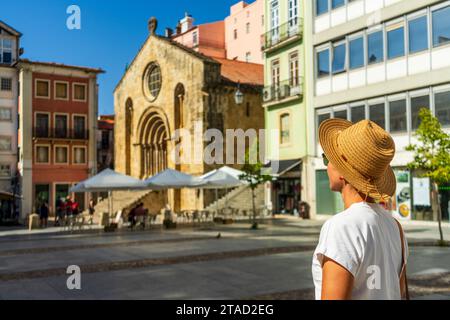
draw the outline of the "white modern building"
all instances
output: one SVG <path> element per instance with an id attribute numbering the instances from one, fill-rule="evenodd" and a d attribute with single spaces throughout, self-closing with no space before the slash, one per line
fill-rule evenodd
<path id="1" fill-rule="evenodd" d="M 14 65 L 18 59 L 20 47 L 18 43 L 22 34 L 0 20 L 0 192 L 9 193 L 18 192 L 15 190 L 15 178 L 17 169 L 18 157 L 17 141 L 18 123 L 18 78 L 17 71 Z M 5 208 L 6 202 L 1 203 L 2 214 L 11 208 Z"/>
<path id="2" fill-rule="evenodd" d="M 395 204 L 400 217 L 407 219 L 436 219 L 430 207 L 426 181 L 416 179 L 416 173 L 406 170 L 406 164 L 412 160 L 412 155 L 404 148 L 414 140 L 414 134 L 419 124 L 418 112 L 422 107 L 430 108 L 444 127 L 450 128 L 450 1 L 434 0 L 305 0 L 307 13 L 305 23 L 312 35 L 308 41 L 311 53 L 306 62 L 309 68 L 306 73 L 310 78 L 311 86 L 307 88 L 308 104 L 314 111 L 309 119 L 311 123 L 311 150 L 315 155 L 315 185 L 316 193 L 313 201 L 318 214 L 335 214 L 343 208 L 339 195 L 329 192 L 327 173 L 321 159 L 322 151 L 318 143 L 317 130 L 321 122 L 329 118 L 343 118 L 355 122 L 365 119 L 370 119 L 389 131 L 394 138 L 397 151 L 393 163 L 398 179 L 397 193 Z M 440 191 L 444 219 L 449 220 L 450 192 L 444 188 Z"/>

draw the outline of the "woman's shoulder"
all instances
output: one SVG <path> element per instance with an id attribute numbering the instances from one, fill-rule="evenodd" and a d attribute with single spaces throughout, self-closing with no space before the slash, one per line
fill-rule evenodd
<path id="1" fill-rule="evenodd" d="M 365 203 L 356 203 L 347 209 L 335 215 L 326 221 L 324 225 L 325 228 L 342 229 L 362 229 L 369 225 L 371 220 L 373 219 L 374 213 L 373 209 L 369 205 Z"/>

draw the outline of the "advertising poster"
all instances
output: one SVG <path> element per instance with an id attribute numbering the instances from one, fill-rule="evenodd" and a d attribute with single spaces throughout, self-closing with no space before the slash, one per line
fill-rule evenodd
<path id="1" fill-rule="evenodd" d="M 413 198 L 413 202 L 415 206 L 420 206 L 429 207 L 431 206 L 430 191 L 430 179 L 428 178 L 418 178 L 414 177 L 413 180 L 413 191 L 414 189 Z"/>
<path id="2" fill-rule="evenodd" d="M 411 201 L 410 178 L 410 172 L 405 170 L 395 170 L 396 180 L 397 178 L 397 184 L 396 195 L 393 201 L 393 213 L 396 218 L 403 220 L 411 220 Z"/>

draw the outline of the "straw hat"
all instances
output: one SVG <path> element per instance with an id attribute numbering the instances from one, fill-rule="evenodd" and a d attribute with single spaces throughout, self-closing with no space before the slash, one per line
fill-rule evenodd
<path id="1" fill-rule="evenodd" d="M 395 194 L 396 186 L 396 177 L 390 165 L 395 153 L 395 144 L 391 136 L 383 129 L 375 123 L 368 120 L 364 120 L 354 124 L 346 120 L 338 119 L 330 119 L 322 123 L 319 129 L 319 137 L 320 143 L 328 160 L 332 163 L 348 182 L 361 193 L 378 201 L 386 201 Z"/>

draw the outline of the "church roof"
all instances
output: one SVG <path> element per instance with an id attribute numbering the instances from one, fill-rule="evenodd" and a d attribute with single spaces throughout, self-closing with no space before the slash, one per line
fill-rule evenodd
<path id="1" fill-rule="evenodd" d="M 152 36 L 159 40 L 164 41 L 207 63 L 221 65 L 221 77 L 227 82 L 240 83 L 245 85 L 254 86 L 264 86 L 264 66 L 261 64 L 250 63 L 234 60 L 215 58 L 205 55 L 176 41 L 166 37 L 157 35 L 149 36 L 139 50 L 138 53 L 133 60 L 130 65 L 131 66 L 137 58 L 145 45 Z M 128 70 L 123 75 L 116 87 L 116 89 L 120 86 Z"/>
<path id="2" fill-rule="evenodd" d="M 264 66 L 261 64 L 250 63 L 234 60 L 215 58 L 213 58 L 221 64 L 221 74 L 223 78 L 232 82 L 252 85 L 263 86 L 264 84 Z"/>

